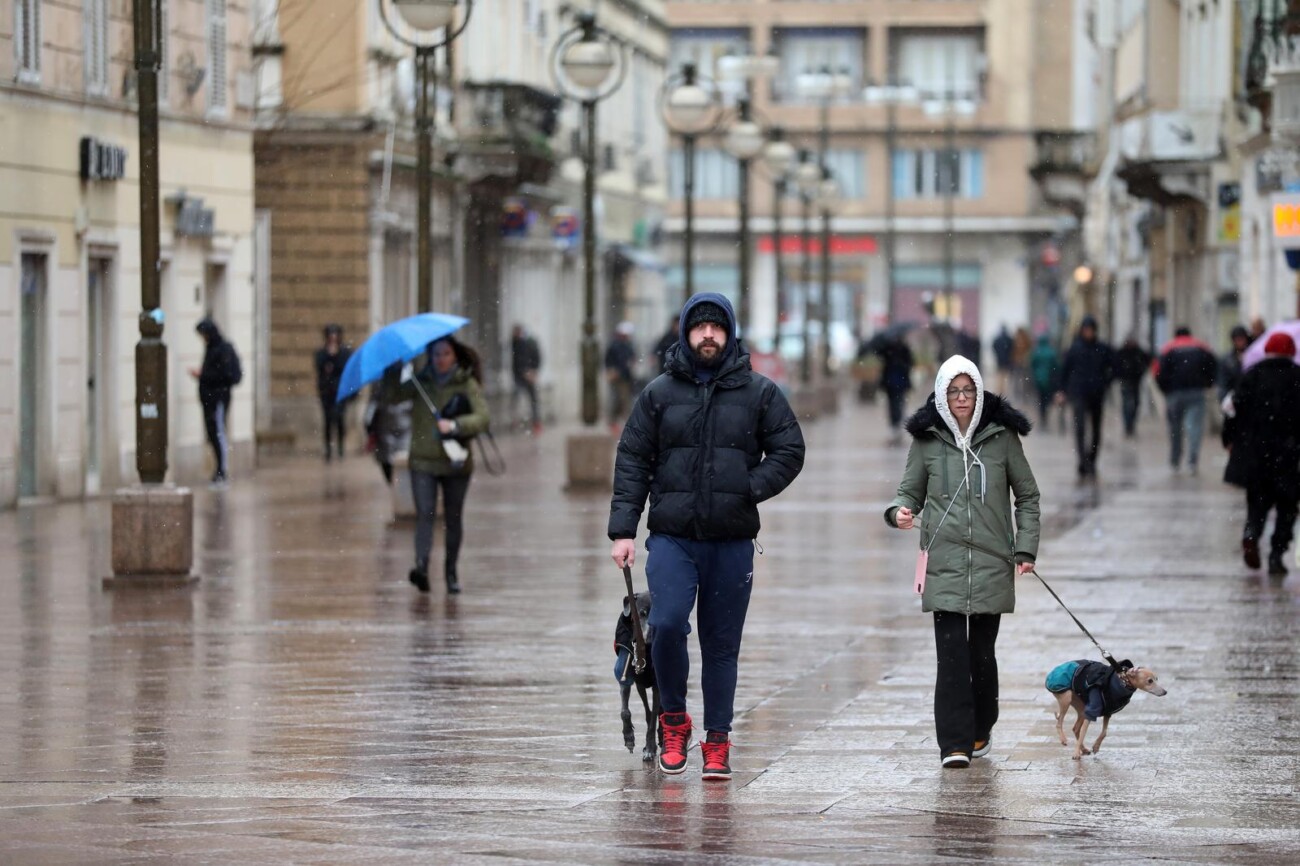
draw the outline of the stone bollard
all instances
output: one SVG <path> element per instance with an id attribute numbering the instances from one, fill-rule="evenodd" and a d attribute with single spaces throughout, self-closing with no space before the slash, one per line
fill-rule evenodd
<path id="1" fill-rule="evenodd" d="M 790 403 L 793 411 L 800 422 L 815 420 L 820 413 L 821 403 L 817 391 L 810 387 L 799 386 L 790 394 Z"/>
<path id="2" fill-rule="evenodd" d="M 566 444 L 568 490 L 578 491 L 611 490 L 616 440 L 611 434 L 597 429 L 591 429 L 569 435 Z"/>
<path id="3" fill-rule="evenodd" d="M 839 410 L 839 384 L 832 380 L 821 383 L 817 389 L 818 401 L 822 414 L 827 415 L 837 414 Z"/>
<path id="4" fill-rule="evenodd" d="M 150 485 L 138 484 L 115 491 L 112 503 L 111 554 L 112 576 L 103 578 L 104 587 L 187 585 L 199 579 L 191 571 L 193 563 L 193 498 L 191 489 L 170 484 Z"/>

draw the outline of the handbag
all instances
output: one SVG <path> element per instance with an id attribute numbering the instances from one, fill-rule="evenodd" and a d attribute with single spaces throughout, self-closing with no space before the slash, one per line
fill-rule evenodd
<path id="1" fill-rule="evenodd" d="M 504 473 L 506 465 L 489 426 L 483 433 L 483 438 L 476 435 L 454 436 L 450 438 L 469 449 L 477 439 L 484 469 L 489 475 L 498 476 Z M 472 413 L 473 409 L 468 396 L 463 393 L 454 393 L 441 410 L 442 417 L 451 420 L 463 415 Z M 485 438 L 490 445 L 492 454 L 484 443 Z"/>

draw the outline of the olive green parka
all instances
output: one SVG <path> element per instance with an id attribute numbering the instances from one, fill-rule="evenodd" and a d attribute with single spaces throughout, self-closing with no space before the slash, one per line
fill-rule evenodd
<path id="1" fill-rule="evenodd" d="M 413 379 L 402 382 L 397 375 L 390 373 L 384 377 L 384 400 L 390 404 L 412 401 L 409 461 L 411 469 L 437 476 L 468 475 L 473 471 L 472 455 L 460 466 L 454 465 L 447 455 L 436 427 L 436 419 L 418 392 Z M 448 381 L 440 384 L 433 374 L 432 365 L 428 365 L 417 374 L 420 385 L 435 407 L 442 411 L 456 394 L 463 394 L 468 399 L 471 410 L 452 419 L 458 427 L 452 437 L 461 438 L 468 449 L 471 444 L 468 439 L 487 431 L 490 422 L 489 409 L 481 387 L 468 370 L 457 366 Z"/>
<path id="2" fill-rule="evenodd" d="M 920 546 L 929 550 L 922 610 L 974 614 L 1012 613 L 1015 602 L 1015 563 L 1036 560 L 1040 525 L 1040 493 L 1019 439 L 1030 431 L 1030 421 L 998 395 L 983 392 L 981 412 L 965 453 L 936 407 L 934 394 L 904 425 L 913 438 L 897 495 L 885 512 L 885 521 L 894 527 L 897 509 L 904 506 L 919 516 Z M 945 391 L 951 378 L 935 391 Z"/>

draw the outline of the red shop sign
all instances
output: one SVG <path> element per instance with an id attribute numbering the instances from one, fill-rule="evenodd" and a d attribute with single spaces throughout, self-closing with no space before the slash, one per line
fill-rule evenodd
<path id="1" fill-rule="evenodd" d="M 874 254 L 878 252 L 878 246 L 875 238 L 868 236 L 847 236 L 833 235 L 830 239 L 830 255 L 853 255 Z M 804 253 L 801 234 L 785 234 L 782 239 L 781 251 L 783 255 L 798 255 Z M 763 235 L 758 238 L 758 251 L 767 254 L 773 252 L 775 245 L 771 235 Z M 810 240 L 809 249 L 812 254 L 821 254 L 821 237 L 814 236 Z"/>

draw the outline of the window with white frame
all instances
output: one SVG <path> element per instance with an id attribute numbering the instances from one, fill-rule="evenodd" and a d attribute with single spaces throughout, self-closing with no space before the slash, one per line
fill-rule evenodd
<path id="1" fill-rule="evenodd" d="M 914 150 L 895 150 L 892 156 L 892 189 L 896 200 L 923 199 L 937 199 L 951 196 L 956 198 L 975 199 L 983 197 L 983 152 L 973 149 L 948 150 L 944 149 L 918 149 Z"/>
<path id="2" fill-rule="evenodd" d="M 106 95 L 108 88 L 108 15 L 107 0 L 83 0 L 84 70 L 84 82 L 87 93 L 94 95 Z"/>
<path id="3" fill-rule="evenodd" d="M 694 199 L 736 199 L 739 191 L 739 170 L 735 160 L 723 150 L 698 148 L 695 152 Z M 685 198 L 685 161 L 683 151 L 675 147 L 669 154 L 669 187 L 671 196 L 678 199 Z"/>
<path id="4" fill-rule="evenodd" d="M 226 0 L 207 0 L 208 94 L 208 109 L 210 113 L 224 114 L 228 107 L 227 64 L 227 33 Z"/>
<path id="5" fill-rule="evenodd" d="M 773 37 L 780 60 L 780 72 L 772 84 L 774 97 L 787 103 L 805 99 L 799 88 L 799 76 L 828 69 L 835 73 L 845 72 L 850 78 L 849 94 L 860 92 L 864 82 L 864 70 L 866 58 L 866 30 L 859 28 L 778 28 L 773 31 Z"/>
<path id="6" fill-rule="evenodd" d="M 739 55 L 747 54 L 750 49 L 750 35 L 748 30 L 732 28 L 712 28 L 708 29 L 674 29 L 671 35 L 668 74 L 677 74 L 684 63 L 694 63 L 701 76 L 712 81 L 728 95 L 737 95 L 744 82 L 719 80 L 717 65 L 718 60 L 729 53 Z"/>
<path id="7" fill-rule="evenodd" d="M 981 91 L 981 78 L 984 72 L 983 32 L 979 30 L 942 30 L 931 29 L 897 30 L 891 33 L 891 71 L 894 80 L 917 88 L 922 98 L 942 98 L 949 94 L 966 99 L 977 99 Z"/>
<path id="8" fill-rule="evenodd" d="M 22 82 L 33 83 L 40 81 L 41 65 L 41 40 L 42 36 L 41 17 L 41 0 L 15 0 L 15 32 L 14 41 L 17 79 Z"/>
<path id="9" fill-rule="evenodd" d="M 159 18 L 157 23 L 159 58 L 158 89 L 158 97 L 160 105 L 166 105 L 168 101 L 170 88 L 169 84 L 172 70 L 169 57 L 170 45 L 170 0 L 159 0 Z"/>
<path id="10" fill-rule="evenodd" d="M 839 196 L 844 199 L 861 199 L 866 197 L 867 179 L 865 156 L 863 151 L 855 149 L 829 149 L 825 155 L 825 164 L 830 170 L 837 185 Z M 787 198 L 793 200 L 799 199 L 801 192 L 797 183 L 787 183 L 785 189 Z M 814 162 L 818 159 L 818 155 L 813 153 Z"/>

